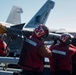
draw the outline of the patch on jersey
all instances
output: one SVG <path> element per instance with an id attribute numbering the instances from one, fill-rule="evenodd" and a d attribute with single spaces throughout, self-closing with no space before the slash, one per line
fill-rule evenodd
<path id="1" fill-rule="evenodd" d="M 66 52 L 57 50 L 52 50 L 52 52 L 57 54 L 66 55 Z"/>
<path id="2" fill-rule="evenodd" d="M 31 40 L 27 39 L 26 38 L 26 42 L 30 43 L 31 45 L 36 46 L 37 44 L 37 43 Z"/>

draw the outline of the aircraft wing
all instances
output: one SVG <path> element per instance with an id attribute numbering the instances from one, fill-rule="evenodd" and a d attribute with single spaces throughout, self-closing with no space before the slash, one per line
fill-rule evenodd
<path id="1" fill-rule="evenodd" d="M 47 38 L 46 40 L 45 38 L 46 42 L 48 40 L 48 41 L 53 40 L 60 40 L 58 39 L 62 36 L 60 35 L 64 33 L 68 33 L 69 32 L 58 33 L 54 33 L 50 32 Z M 69 35 L 72 37 L 70 38 L 74 38 L 74 37 L 70 32 Z"/>
<path id="2" fill-rule="evenodd" d="M 47 41 L 56 40 L 60 40 L 59 39 L 61 36 L 61 34 L 51 33 L 49 33 L 48 37 L 44 40 Z"/>
<path id="3" fill-rule="evenodd" d="M 61 34 L 53 33 L 50 32 L 48 36 L 45 40 L 45 41 L 56 40 L 60 38 L 61 36 Z M 34 30 L 34 28 L 25 28 L 25 32 L 24 29 L 22 32 L 25 37 L 26 34 L 26 37 L 30 36 Z"/>
<path id="4" fill-rule="evenodd" d="M 26 23 L 21 23 L 23 24 L 18 24 L 13 26 L 7 27 L 6 26 L 6 30 L 10 32 L 10 33 L 14 35 L 18 35 L 22 36 L 22 32 L 21 31 L 23 27 L 25 24 Z"/>
<path id="5" fill-rule="evenodd" d="M 18 24 L 13 26 L 7 27 L 4 25 L 0 24 L 0 34 L 6 33 L 11 36 L 18 36 L 18 35 L 22 36 L 22 32 L 21 31 L 23 27 L 25 24 L 26 23 L 21 23 L 23 24 Z"/>
<path id="6" fill-rule="evenodd" d="M 26 23 L 20 23 L 22 24 L 17 24 L 10 27 L 11 28 L 21 29 L 22 31 L 22 29 L 25 24 Z"/>

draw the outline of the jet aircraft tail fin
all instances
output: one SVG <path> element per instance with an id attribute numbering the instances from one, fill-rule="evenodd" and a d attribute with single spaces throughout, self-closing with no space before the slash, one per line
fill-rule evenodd
<path id="1" fill-rule="evenodd" d="M 17 6 L 13 6 L 9 15 L 6 21 L 8 23 L 16 24 L 20 24 L 21 22 L 21 13 L 23 13 L 23 12 L 22 8 L 21 8 Z"/>
<path id="2" fill-rule="evenodd" d="M 53 9 L 55 2 L 51 1 L 52 0 L 47 0 L 47 1 L 40 9 L 35 15 L 28 23 L 28 24 L 23 27 L 23 31 L 25 27 L 26 28 L 34 28 L 39 24 L 45 24 L 49 15 L 49 14 L 51 10 L 52 9 Z"/>

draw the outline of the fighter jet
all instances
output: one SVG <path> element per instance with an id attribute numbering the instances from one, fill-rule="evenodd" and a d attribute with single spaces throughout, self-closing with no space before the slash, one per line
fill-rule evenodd
<path id="1" fill-rule="evenodd" d="M 15 26 L 11 26 L 11 27 L 5 27 L 5 30 L 7 33 L 12 34 L 12 35 L 15 34 L 15 35 L 19 35 L 19 36 L 26 36 L 27 37 L 27 36 L 30 36 L 33 31 L 37 25 L 38 26 L 39 24 L 42 24 L 45 25 L 46 22 L 49 16 L 49 14 L 50 14 L 51 10 L 54 8 L 55 2 L 54 1 L 48 0 L 45 3 L 37 12 L 37 13 L 32 17 L 32 19 L 25 25 L 24 24 L 17 26 L 16 25 Z M 22 31 L 21 28 L 19 28 L 19 26 L 21 26 L 21 27 L 23 26 Z M 23 25 L 24 25 L 24 26 Z M 18 28 L 17 27 L 18 27 Z M 21 31 L 20 30 L 21 30 Z"/>

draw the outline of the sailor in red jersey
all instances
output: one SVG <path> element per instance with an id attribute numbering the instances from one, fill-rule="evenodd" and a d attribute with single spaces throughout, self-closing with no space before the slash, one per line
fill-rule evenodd
<path id="1" fill-rule="evenodd" d="M 72 75 L 76 75 L 76 52 L 72 57 Z M 75 34 L 73 39 L 72 40 L 72 46 L 73 44 L 76 48 L 76 34 Z"/>
<path id="2" fill-rule="evenodd" d="M 52 51 L 52 56 L 49 58 L 50 62 L 50 68 L 51 74 L 49 75 L 71 75 L 72 69 L 72 55 L 76 52 L 76 48 L 71 44 L 70 44 L 72 40 L 71 41 L 71 37 L 70 34 L 65 34 L 65 33 L 61 35 L 60 39 L 60 43 L 57 45 L 50 46 L 50 50 Z"/>
<path id="3" fill-rule="evenodd" d="M 45 45 L 43 39 L 47 37 L 49 33 L 49 31 L 47 27 L 41 24 L 39 26 L 35 28 L 34 32 L 32 34 L 29 38 L 25 38 L 23 42 L 22 49 L 21 48 L 20 58 L 18 64 L 21 69 L 22 67 L 22 70 L 21 75 L 43 75 L 43 70 L 44 66 L 43 62 L 44 64 L 44 57 L 50 57 L 52 55 L 51 51 L 47 48 L 46 43 Z"/>
<path id="4" fill-rule="evenodd" d="M 5 33 L 1 35 L 0 46 L 0 56 L 8 56 L 9 52 L 9 47 L 8 49 L 7 45 L 5 41 L 7 36 L 7 34 Z"/>

